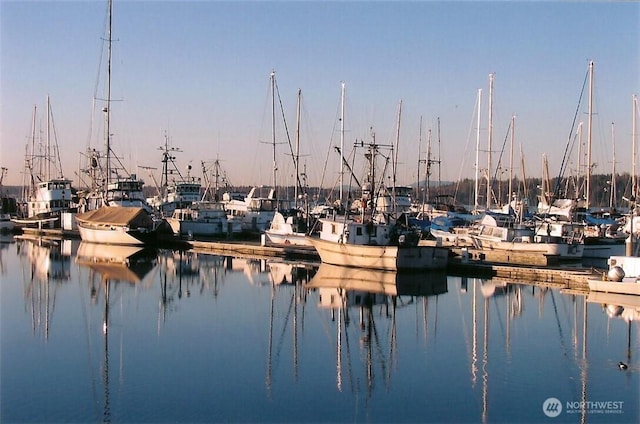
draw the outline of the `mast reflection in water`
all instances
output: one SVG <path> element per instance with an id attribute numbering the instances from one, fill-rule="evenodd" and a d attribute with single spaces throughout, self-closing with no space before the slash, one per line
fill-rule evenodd
<path id="1" fill-rule="evenodd" d="M 553 422 L 639 422 L 639 298 L 566 293 L 550 285 L 522 285 L 511 281 L 454 277 L 443 274 L 405 274 L 281 262 L 254 258 L 232 258 L 191 251 L 150 250 L 88 245 L 74 241 L 19 238 L 6 240 L 0 245 L 1 297 L 1 415 L 4 422 L 57 421 L 92 422 L 248 422 L 298 421 L 447 422 L 539 422 L 551 420 L 542 409 L 546 399 L 558 398 L 564 409 Z M 622 406 L 617 410 L 594 410 L 592 402 L 609 402 Z M 629 366 L 620 370 L 619 361 Z"/>

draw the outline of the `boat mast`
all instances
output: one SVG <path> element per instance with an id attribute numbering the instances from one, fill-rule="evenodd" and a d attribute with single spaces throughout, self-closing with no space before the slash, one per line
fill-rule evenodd
<path id="1" fill-rule="evenodd" d="M 427 140 L 427 146 L 426 159 L 427 163 L 426 170 L 426 188 L 427 200 L 431 203 L 430 187 L 431 163 L 432 165 L 431 156 L 431 136 L 432 132 L 431 127 L 428 131 Z"/>
<path id="2" fill-rule="evenodd" d="M 513 194 L 513 157 L 514 153 L 513 148 L 514 148 L 515 128 L 515 115 L 512 115 L 511 122 L 511 126 L 510 149 L 510 157 L 509 176 L 508 191 L 507 202 L 509 205 L 511 201 L 511 197 Z"/>
<path id="3" fill-rule="evenodd" d="M 46 144 L 45 157 L 46 165 L 45 163 L 46 173 L 45 178 L 48 182 L 51 178 L 51 160 L 50 162 L 51 154 L 51 136 L 50 131 L 51 125 L 50 118 L 51 112 L 50 103 L 50 99 L 49 95 L 46 96 L 47 110 L 47 116 L 46 123 L 47 127 L 46 132 Z"/>
<path id="4" fill-rule="evenodd" d="M 397 119 L 397 128 L 395 144 L 395 148 L 392 152 L 392 156 L 393 166 L 392 170 L 393 172 L 392 200 L 393 204 L 393 213 L 394 219 L 397 215 L 397 209 L 396 188 L 397 166 L 398 150 L 400 135 L 401 116 L 402 108 L 402 100 L 400 100 L 399 103 Z"/>
<path id="5" fill-rule="evenodd" d="M 294 201 L 297 209 L 298 203 L 298 186 L 300 185 L 299 172 L 299 162 L 300 140 L 300 120 L 301 98 L 301 89 L 298 89 L 297 103 L 296 114 L 296 152 L 294 158 L 294 165 L 295 169 L 296 181 L 294 191 Z"/>
<path id="6" fill-rule="evenodd" d="M 636 158 L 637 154 L 636 150 L 637 146 L 637 136 L 636 127 L 637 123 L 638 103 L 637 95 L 633 94 L 632 97 L 632 107 L 633 111 L 632 118 L 632 191 L 631 193 L 635 198 L 636 194 L 636 183 L 637 185 L 636 176 Z"/>
<path id="7" fill-rule="evenodd" d="M 612 209 L 617 202 L 616 193 L 616 169 L 615 162 L 616 164 L 615 147 L 615 125 L 613 121 L 611 124 L 612 150 L 613 150 L 612 155 L 612 174 L 610 187 L 611 193 L 610 191 L 610 196 L 609 207 Z"/>
<path id="8" fill-rule="evenodd" d="M 277 173 L 276 150 L 276 131 L 275 108 L 275 72 L 273 69 L 270 75 L 271 85 L 272 109 L 272 138 L 273 160 L 273 183 L 274 195 L 276 199 L 278 198 L 277 191 Z"/>
<path id="9" fill-rule="evenodd" d="M 488 145 L 487 156 L 487 179 L 486 202 L 486 209 L 489 210 L 491 205 L 491 172 L 492 166 L 491 162 L 493 127 L 492 121 L 493 107 L 493 90 L 494 72 L 489 75 L 489 105 L 488 118 L 489 122 L 488 127 Z"/>
<path id="10" fill-rule="evenodd" d="M 594 63 L 592 59 L 589 64 L 589 88 L 588 111 L 587 140 L 587 163 L 586 186 L 586 198 L 585 207 L 588 211 L 590 204 L 590 185 L 592 161 L 591 156 L 592 134 L 593 89 L 594 71 Z"/>
<path id="11" fill-rule="evenodd" d="M 478 89 L 477 102 L 477 118 L 476 141 L 476 147 L 475 170 L 475 188 L 474 192 L 475 196 L 474 203 L 474 210 L 477 210 L 479 205 L 479 159 L 480 137 L 481 109 L 481 105 L 482 89 Z"/>
<path id="12" fill-rule="evenodd" d="M 419 125 L 419 143 L 418 156 L 417 179 L 417 194 L 419 197 L 421 193 L 420 174 L 420 165 L 422 161 L 420 158 L 421 149 L 422 145 L 422 116 L 420 116 Z M 425 202 L 424 195 L 424 193 L 422 193 L 422 203 L 421 208 L 422 208 Z"/>
<path id="13" fill-rule="evenodd" d="M 344 157 L 344 134 L 345 130 L 344 126 L 345 110 L 345 82 L 341 82 L 341 105 L 340 128 L 340 159 L 339 188 L 340 208 L 342 209 L 343 205 L 343 201 L 344 171 L 344 163 L 343 165 Z"/>
<path id="14" fill-rule="evenodd" d="M 102 109 L 105 114 L 105 132 L 106 154 L 106 173 L 104 193 L 107 191 L 111 176 L 111 166 L 110 127 L 111 84 L 111 72 L 112 50 L 112 0 L 108 0 L 108 18 L 107 41 L 107 58 L 106 93 L 106 107 Z"/>

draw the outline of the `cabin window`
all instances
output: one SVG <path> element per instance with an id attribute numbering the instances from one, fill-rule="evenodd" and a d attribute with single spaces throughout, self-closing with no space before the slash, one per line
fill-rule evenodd
<path id="1" fill-rule="evenodd" d="M 362 227 L 357 227 L 356 230 L 356 235 L 358 236 L 362 236 L 363 234 Z"/>

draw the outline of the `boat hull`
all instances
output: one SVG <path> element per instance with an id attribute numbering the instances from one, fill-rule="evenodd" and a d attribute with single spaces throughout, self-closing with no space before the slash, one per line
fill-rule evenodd
<path id="1" fill-rule="evenodd" d="M 565 260 L 582 260 L 584 249 L 584 245 L 577 243 L 570 244 L 566 243 L 523 242 L 513 242 L 498 240 L 489 237 L 485 237 L 477 235 L 472 236 L 476 248 L 480 250 L 494 250 L 517 253 L 521 253 L 536 254 L 548 256 L 556 256 L 560 259 Z"/>
<path id="2" fill-rule="evenodd" d="M 627 280 L 624 280 L 620 282 L 611 281 L 599 279 L 589 279 L 588 281 L 590 291 L 613 293 L 629 295 L 640 296 L 640 285 L 635 278 Z"/>
<path id="3" fill-rule="evenodd" d="M 78 222 L 78 228 L 81 239 L 85 242 L 107 244 L 130 245 L 143 245 L 150 242 L 155 239 L 155 234 L 146 231 L 134 230 L 125 226 L 111 226 L 108 228 L 98 228 L 82 223 Z"/>
<path id="4" fill-rule="evenodd" d="M 396 246 L 363 245 L 347 244 L 323 240 L 317 238 L 307 237 L 320 256 L 323 263 L 342 266 L 359 267 L 382 270 L 408 270 L 431 269 L 445 269 L 448 262 L 449 250 L 443 247 L 431 246 L 400 247 Z"/>

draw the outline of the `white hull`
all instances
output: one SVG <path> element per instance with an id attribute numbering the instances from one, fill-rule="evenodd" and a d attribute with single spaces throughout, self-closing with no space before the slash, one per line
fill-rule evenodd
<path id="1" fill-rule="evenodd" d="M 308 237 L 308 239 L 316 249 L 323 263 L 342 266 L 359 267 L 382 270 L 423 269 L 443 269 L 447 267 L 449 251 L 445 248 L 432 246 L 400 247 L 396 246 L 364 245 L 347 244 L 323 240 L 316 238 Z"/>
<path id="2" fill-rule="evenodd" d="M 82 241 L 93 243 L 127 245 L 142 245 L 146 243 L 140 238 L 139 232 L 133 231 L 127 226 L 111 226 L 108 228 L 96 228 L 79 222 L 78 227 L 79 233 Z"/>
<path id="3" fill-rule="evenodd" d="M 612 293 L 630 295 L 640 296 L 640 283 L 637 282 L 636 277 L 631 279 L 624 279 L 620 282 L 611 281 L 599 279 L 592 279 L 588 280 L 589 288 L 591 291 Z"/>
<path id="4" fill-rule="evenodd" d="M 511 242 L 493 239 L 493 238 L 474 235 L 472 238 L 477 249 L 484 250 L 493 250 L 520 253 L 539 254 L 549 256 L 558 256 L 562 259 L 569 260 L 579 260 L 583 257 L 584 245 L 580 244 L 531 242 Z"/>
<path id="5" fill-rule="evenodd" d="M 269 243 L 279 245 L 309 246 L 312 246 L 311 242 L 307 238 L 305 233 L 281 232 L 276 231 L 278 230 L 266 230 L 265 233 L 268 239 Z"/>
<path id="6" fill-rule="evenodd" d="M 626 247 L 624 243 L 618 243 L 616 244 L 585 244 L 584 247 L 583 257 L 590 258 L 607 259 L 612 256 L 621 256 L 625 255 Z"/>

